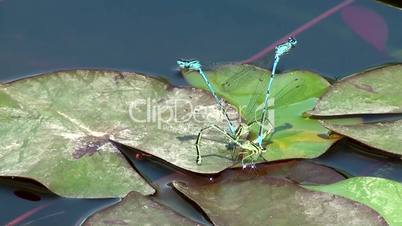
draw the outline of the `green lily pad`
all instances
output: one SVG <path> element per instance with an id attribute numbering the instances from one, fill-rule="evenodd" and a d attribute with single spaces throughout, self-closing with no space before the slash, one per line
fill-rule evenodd
<path id="1" fill-rule="evenodd" d="M 402 64 L 396 64 L 394 65 L 388 65 L 358 73 L 347 77 L 337 82 L 321 97 L 313 111 L 309 113 L 316 116 L 354 115 L 357 114 L 372 114 L 395 113 L 402 113 L 402 98 L 400 98 L 402 86 Z"/>
<path id="2" fill-rule="evenodd" d="M 270 177 L 259 177 L 253 180 L 234 177 L 208 185 L 197 185 L 185 184 L 182 182 L 173 182 L 174 187 L 199 205 L 204 212 L 208 215 L 215 225 L 304 225 L 308 226 L 323 225 L 386 225 L 384 220 L 373 210 L 364 205 L 341 197 L 319 192 L 312 192 L 286 180 Z"/>
<path id="3" fill-rule="evenodd" d="M 175 226 L 176 225 L 198 225 L 198 224 L 190 220 L 179 215 L 170 209 L 157 203 L 150 197 L 143 196 L 139 193 L 135 192 L 131 192 L 119 203 L 102 211 L 98 212 L 85 221 L 84 225 L 88 226 L 93 225 L 99 226 L 104 225 L 146 225 L 150 226 L 169 225 Z"/>
<path id="4" fill-rule="evenodd" d="M 270 106 L 268 119 L 274 124 L 275 132 L 266 139 L 268 151 L 263 154 L 264 159 L 269 161 L 296 158 L 313 158 L 318 156 L 325 152 L 340 137 L 327 137 L 328 130 L 320 125 L 320 123 L 316 120 L 304 117 L 304 112 L 311 110 L 315 105 L 318 98 L 325 92 L 329 85 L 325 79 L 314 73 L 306 71 L 294 71 L 278 75 L 274 81 L 270 101 L 274 104 Z M 265 88 L 269 79 L 270 71 L 250 65 L 224 65 L 213 70 L 205 71 L 208 76 L 218 95 L 222 97 L 231 104 L 237 107 L 240 113 L 247 123 L 260 119 L 261 115 L 262 105 L 265 95 Z M 182 74 L 192 86 L 205 89 L 207 88 L 199 74 L 193 71 L 182 70 Z M 258 129 L 256 125 L 251 128 L 251 138 L 255 137 Z"/>
<path id="5" fill-rule="evenodd" d="M 402 225 L 402 215 L 400 214 L 402 210 L 402 184 L 391 180 L 381 178 L 369 177 L 355 177 L 329 185 L 323 185 L 303 186 L 306 188 L 315 191 L 319 191 L 333 194 L 345 197 L 352 200 L 362 203 L 372 208 L 382 215 L 390 226 L 397 226 Z"/>
<path id="6" fill-rule="evenodd" d="M 198 131 L 211 122 L 223 125 L 224 121 L 209 94 L 200 90 L 174 88 L 162 81 L 134 73 L 88 70 L 71 70 L 41 75 L 4 84 L 0 88 L 0 155 L 1 161 L 0 176 L 18 176 L 32 178 L 40 182 L 59 195 L 70 197 L 107 197 L 124 196 L 130 191 L 137 191 L 143 194 L 149 194 L 155 192 L 131 167 L 117 149 L 109 143 L 109 139 L 147 151 L 180 167 L 197 172 L 219 172 L 234 163 L 226 159 L 217 158 L 209 164 L 195 165 L 196 153 L 194 145 Z M 210 151 L 214 153 L 220 153 L 212 147 Z M 226 150 L 223 154 L 229 155 Z"/>

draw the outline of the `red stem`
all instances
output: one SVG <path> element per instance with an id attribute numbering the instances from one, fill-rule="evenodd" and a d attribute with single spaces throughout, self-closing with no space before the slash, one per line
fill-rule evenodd
<path id="1" fill-rule="evenodd" d="M 242 63 L 250 63 L 259 59 L 263 57 L 268 53 L 273 50 L 276 46 L 286 41 L 290 36 L 294 37 L 317 24 L 318 23 L 322 20 L 330 16 L 336 12 L 354 2 L 354 0 L 346 0 L 341 3 L 335 6 L 321 14 L 298 28 L 290 33 L 286 34 L 285 36 L 278 40 L 277 41 L 246 60 L 242 61 Z"/>
<path id="2" fill-rule="evenodd" d="M 32 209 L 20 215 L 13 220 L 6 224 L 6 226 L 14 226 L 19 224 L 23 221 L 37 212 L 49 206 L 51 204 L 45 204 L 40 206 L 39 206 Z"/>

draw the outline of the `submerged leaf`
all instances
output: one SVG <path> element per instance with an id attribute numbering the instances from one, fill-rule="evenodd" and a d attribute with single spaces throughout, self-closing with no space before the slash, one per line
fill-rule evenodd
<path id="1" fill-rule="evenodd" d="M 355 177 L 329 185 L 323 185 L 303 186 L 306 188 L 315 191 L 325 192 L 345 197 L 352 200 L 362 203 L 372 208 L 382 215 L 390 226 L 397 226 L 402 225 L 402 215 L 400 214 L 402 210 L 402 184 L 391 180 L 381 178 L 369 177 Z"/>
<path id="2" fill-rule="evenodd" d="M 304 112 L 311 110 L 314 106 L 317 100 L 327 88 L 329 84 L 325 79 L 318 75 L 307 71 L 294 71 L 278 75 L 273 82 L 273 89 L 271 93 L 270 105 L 268 118 L 275 128 L 275 132 L 266 138 L 268 151 L 262 155 L 268 161 L 295 158 L 313 158 L 318 156 L 325 152 L 338 138 L 328 138 L 328 130 L 321 126 L 317 120 L 310 119 L 303 116 Z M 213 70 L 205 71 L 209 79 L 215 88 L 217 93 L 231 104 L 237 107 L 240 113 L 247 123 L 261 119 L 261 112 L 270 72 L 264 69 L 249 65 L 224 65 Z M 199 73 L 185 70 L 181 72 L 191 85 L 200 88 L 207 89 Z M 251 139 L 257 133 L 258 127 L 254 125 L 251 129 L 252 134 Z"/>
<path id="3" fill-rule="evenodd" d="M 341 197 L 319 192 L 312 192 L 286 180 L 270 177 L 260 177 L 252 180 L 248 179 L 232 177 L 231 179 L 221 181 L 208 185 L 196 186 L 179 182 L 174 182 L 173 185 L 181 192 L 199 205 L 216 225 L 304 225 L 308 226 L 321 225 L 386 225 L 384 221 L 376 212 L 364 205 L 346 199 Z"/>
<path id="4" fill-rule="evenodd" d="M 108 71 L 82 70 L 71 70 L 41 75 L 4 84 L 0 88 L 0 175 L 29 177 L 37 180 L 59 195 L 71 197 L 102 197 L 123 196 L 133 190 L 149 195 L 154 191 L 130 166 L 121 154 L 109 142 L 109 138 L 128 145 L 138 147 L 186 169 L 201 172 L 216 172 L 231 166 L 233 162 L 219 157 L 209 164 L 198 166 L 194 163 L 196 158 L 194 143 L 198 130 L 212 122 L 223 125 L 224 121 L 219 112 L 215 107 L 213 99 L 205 92 L 199 90 L 174 88 L 159 80 L 133 73 L 124 73 Z M 212 148 L 206 151 L 218 152 Z M 230 155 L 226 150 L 222 154 Z"/>
<path id="5" fill-rule="evenodd" d="M 168 226 L 183 225 L 198 225 L 197 223 L 190 220 L 179 215 L 172 210 L 157 203 L 158 202 L 153 201 L 151 197 L 146 197 L 136 192 L 130 192 L 123 200 L 123 201 L 116 205 L 108 208 L 95 214 L 85 221 L 84 225 L 90 226 L 91 225 L 146 225 L 150 226 L 155 225 L 155 226 L 164 225 Z"/>

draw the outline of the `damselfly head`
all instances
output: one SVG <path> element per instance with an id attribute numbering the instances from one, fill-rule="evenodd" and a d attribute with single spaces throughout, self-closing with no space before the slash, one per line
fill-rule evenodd
<path id="1" fill-rule="evenodd" d="M 176 62 L 181 69 L 195 70 L 199 70 L 201 68 L 201 64 L 200 61 L 192 59 L 180 59 Z"/>
<path id="2" fill-rule="evenodd" d="M 294 47 L 297 43 L 298 42 L 295 38 L 290 36 L 288 39 L 288 43 L 289 43 Z"/>
<path id="3" fill-rule="evenodd" d="M 292 48 L 296 46 L 297 42 L 297 40 L 295 38 L 291 37 L 290 36 L 286 42 L 279 45 L 275 47 L 275 58 L 278 58 L 278 59 L 283 55 L 287 54 Z M 273 68 L 277 67 L 276 66 L 276 64 L 274 62 Z"/>

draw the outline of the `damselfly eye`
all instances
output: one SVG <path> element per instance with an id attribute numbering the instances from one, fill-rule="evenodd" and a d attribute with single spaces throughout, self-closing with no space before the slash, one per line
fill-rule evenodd
<path id="1" fill-rule="evenodd" d="M 185 68 L 186 66 L 186 65 L 185 61 L 181 60 L 177 60 L 176 62 L 179 67 L 181 68 Z"/>
<path id="2" fill-rule="evenodd" d="M 295 38 L 291 37 L 289 37 L 288 40 L 289 43 L 293 45 L 296 45 L 297 44 L 297 40 Z"/>

